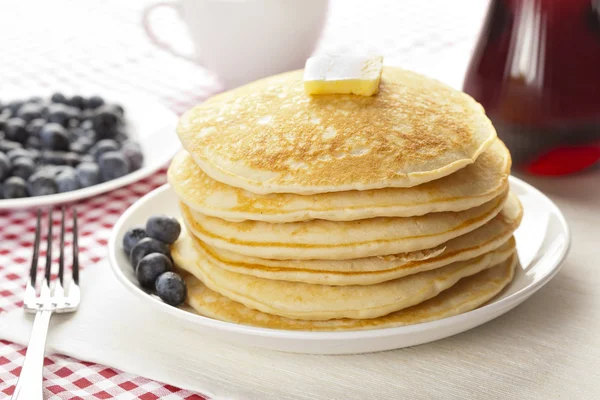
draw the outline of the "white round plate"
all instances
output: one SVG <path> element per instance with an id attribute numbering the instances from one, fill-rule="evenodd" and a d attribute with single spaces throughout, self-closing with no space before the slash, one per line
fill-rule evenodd
<path id="1" fill-rule="evenodd" d="M 180 143 L 175 132 L 177 117 L 173 112 L 158 103 L 149 101 L 143 98 L 126 95 L 106 95 L 97 93 L 110 102 L 115 102 L 124 106 L 128 136 L 140 143 L 144 157 L 144 163 L 142 168 L 120 178 L 90 187 L 69 192 L 43 196 L 13 199 L 0 199 L 0 210 L 5 210 L 38 207 L 71 202 L 87 198 L 122 187 L 142 179 L 150 175 L 167 164 L 180 148 Z M 3 100 L 7 102 L 13 99 L 24 99 L 37 95 L 43 96 L 45 93 L 33 93 L 28 96 L 21 93 L 17 95 L 8 95 L 2 93 Z"/>
<path id="2" fill-rule="evenodd" d="M 516 178 L 510 177 L 511 189 L 520 199 L 524 208 L 524 218 L 515 235 L 521 264 L 517 269 L 513 282 L 497 297 L 484 306 L 464 314 L 436 321 L 394 328 L 360 331 L 338 332 L 323 332 L 291 331 L 259 328 L 220 321 L 195 314 L 188 308 L 178 308 L 167 305 L 155 296 L 149 295 L 139 287 L 130 264 L 121 247 L 121 239 L 129 227 L 145 223 L 148 217 L 161 213 L 179 217 L 178 201 L 172 189 L 166 184 L 140 199 L 125 212 L 114 227 L 109 243 L 109 258 L 113 271 L 120 282 L 149 306 L 178 319 L 181 323 L 203 335 L 208 335 L 239 344 L 289 352 L 319 354 L 348 354 L 383 351 L 421 344 L 447 337 L 475 327 L 493 319 L 510 310 L 525 300 L 543 286 L 557 273 L 570 245 L 570 234 L 564 218 L 554 203 L 535 188 Z"/>

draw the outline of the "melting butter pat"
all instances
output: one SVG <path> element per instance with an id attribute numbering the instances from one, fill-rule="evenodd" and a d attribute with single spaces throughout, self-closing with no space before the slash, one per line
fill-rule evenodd
<path id="1" fill-rule="evenodd" d="M 382 68 L 383 56 L 377 56 L 373 57 L 359 56 L 317 56 L 308 59 L 305 66 L 304 77 L 304 89 L 307 94 L 352 94 L 366 96 L 371 96 L 377 93 L 378 91 Z"/>

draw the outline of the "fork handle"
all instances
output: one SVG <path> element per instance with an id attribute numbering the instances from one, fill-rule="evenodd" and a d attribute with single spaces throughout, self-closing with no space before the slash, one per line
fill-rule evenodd
<path id="1" fill-rule="evenodd" d="M 45 346 L 50 318 L 53 312 L 49 310 L 39 310 L 36 314 L 23 366 L 14 392 L 10 400 L 43 400 L 43 377 L 44 355 Z"/>

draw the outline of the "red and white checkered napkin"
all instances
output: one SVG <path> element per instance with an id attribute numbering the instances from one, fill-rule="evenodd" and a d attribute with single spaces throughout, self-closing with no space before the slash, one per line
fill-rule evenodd
<path id="1" fill-rule="evenodd" d="M 45 360 L 44 378 L 45 384 L 45 399 L 105 399 L 109 398 L 130 399 L 205 399 L 201 395 L 92 363 L 84 362 L 68 357 L 57 355 L 50 355 Z M 142 196 L 166 182 L 164 169 L 150 177 L 127 187 L 80 202 L 76 204 L 79 215 L 80 237 L 80 262 L 82 269 L 101 260 L 107 252 L 106 246 L 112 227 L 120 215 L 134 202 Z M 23 305 L 23 291 L 31 257 L 35 226 L 35 210 L 0 212 L 0 309 L 0 313 L 15 310 Z M 22 366 L 26 348 L 0 339 L 0 399 L 5 398 L 12 393 Z M 67 255 L 71 250 L 71 239 L 66 238 Z M 100 263 L 97 267 L 109 267 L 104 263 Z M 0 327 L 0 336 L 4 327 Z"/>

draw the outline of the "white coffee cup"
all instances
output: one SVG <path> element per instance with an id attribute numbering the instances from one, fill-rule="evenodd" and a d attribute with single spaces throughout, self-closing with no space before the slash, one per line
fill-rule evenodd
<path id="1" fill-rule="evenodd" d="M 320 36 L 326 17 L 328 0 L 180 0 L 172 2 L 162 2 L 154 4 L 145 9 L 143 16 L 143 26 L 151 40 L 158 46 L 174 55 L 193 61 L 214 72 L 220 79 L 225 88 L 229 89 L 263 77 L 303 67 L 306 60 L 312 53 Z M 192 55 L 181 54 L 155 36 L 149 21 L 150 14 L 158 7 L 174 7 L 186 25 L 196 52 Z"/>

